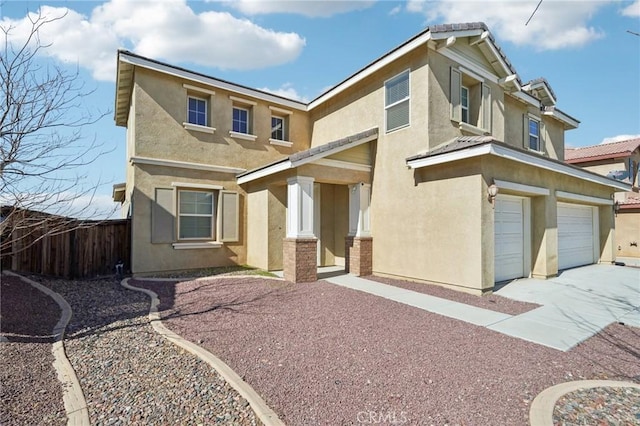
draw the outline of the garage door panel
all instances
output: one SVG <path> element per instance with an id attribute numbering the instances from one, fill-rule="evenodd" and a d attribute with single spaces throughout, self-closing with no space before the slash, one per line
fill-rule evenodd
<path id="1" fill-rule="evenodd" d="M 524 249 L 523 216 L 523 200 L 518 198 L 502 198 L 498 197 L 495 201 L 494 227 L 495 235 L 494 243 L 495 273 L 495 281 L 502 281 L 523 276 Z"/>
<path id="2" fill-rule="evenodd" d="M 595 243 L 594 228 L 594 217 L 593 208 L 589 206 L 567 204 L 563 203 L 558 203 L 558 265 L 559 269 L 564 269 L 594 263 L 594 247 Z"/>

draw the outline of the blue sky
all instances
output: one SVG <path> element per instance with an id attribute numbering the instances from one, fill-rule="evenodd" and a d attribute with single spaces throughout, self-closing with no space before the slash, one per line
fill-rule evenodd
<path id="1" fill-rule="evenodd" d="M 524 26 L 539 1 L 488 2 L 484 1 L 354 1 L 182 1 L 111 0 L 106 2 L 88 1 L 4 1 L 0 7 L 0 24 L 15 26 L 12 35 L 17 42 L 23 33 L 26 13 L 40 10 L 51 16 L 67 16 L 43 30 L 40 36 L 44 44 L 52 43 L 43 59 L 80 68 L 80 77 L 97 90 L 86 101 L 89 108 L 111 111 L 106 118 L 84 130 L 87 138 L 95 137 L 113 151 L 104 155 L 88 169 L 89 182 L 102 182 L 92 203 L 103 213 L 112 209 L 111 185 L 125 180 L 125 129 L 114 126 L 113 113 L 116 48 L 123 47 L 142 55 L 245 85 L 308 101 L 432 24 L 482 21 L 487 24 L 523 81 L 545 76 L 556 93 L 559 108 L 581 121 L 580 128 L 566 133 L 567 146 L 584 146 L 640 135 L 640 37 L 627 31 L 640 34 L 640 1 L 543 1 L 529 24 Z"/>

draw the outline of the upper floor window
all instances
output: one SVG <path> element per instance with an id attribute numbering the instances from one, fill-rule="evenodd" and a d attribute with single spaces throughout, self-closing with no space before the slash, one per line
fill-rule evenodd
<path id="1" fill-rule="evenodd" d="M 214 191 L 207 191 L 180 190 L 178 193 L 179 200 L 178 211 L 178 231 L 179 239 L 214 239 Z"/>
<path id="2" fill-rule="evenodd" d="M 528 144 L 529 149 L 537 151 L 542 151 L 541 147 L 540 138 L 540 122 L 537 120 L 529 117 L 528 122 L 528 136 L 529 146 Z"/>
<path id="3" fill-rule="evenodd" d="M 287 140 L 285 132 L 285 118 L 277 116 L 272 116 L 271 121 L 271 138 L 277 140 L 283 141 Z"/>
<path id="4" fill-rule="evenodd" d="M 243 108 L 239 107 L 233 107 L 233 114 L 232 131 L 239 133 L 250 134 L 249 121 L 250 113 L 248 109 Z"/>
<path id="5" fill-rule="evenodd" d="M 200 98 L 189 96 L 188 99 L 188 104 L 187 119 L 188 123 L 203 126 L 208 126 L 207 119 L 207 100 Z"/>
<path id="6" fill-rule="evenodd" d="M 408 70 L 385 82 L 385 107 L 386 129 L 387 132 L 408 126 L 410 122 L 410 72 Z"/>
<path id="7" fill-rule="evenodd" d="M 458 68 L 452 67 L 450 74 L 450 117 L 452 121 L 459 123 L 460 129 L 469 132 L 481 135 L 491 131 L 492 123 L 492 108 L 491 89 L 484 81 L 482 77 L 474 73 L 463 68 Z"/>

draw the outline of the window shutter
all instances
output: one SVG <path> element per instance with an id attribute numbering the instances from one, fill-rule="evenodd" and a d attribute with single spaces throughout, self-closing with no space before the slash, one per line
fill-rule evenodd
<path id="1" fill-rule="evenodd" d="M 546 142 L 546 135 L 545 133 L 546 129 L 544 124 L 542 120 L 540 120 L 539 123 L 539 145 L 538 150 L 543 153 L 547 153 L 545 152 L 547 151 L 545 146 Z"/>
<path id="2" fill-rule="evenodd" d="M 529 119 L 527 114 L 525 113 L 523 116 L 523 147 L 524 149 L 528 149 L 530 148 L 529 135 Z"/>
<path id="3" fill-rule="evenodd" d="M 175 234 L 174 215 L 174 200 L 173 189 L 156 188 L 155 193 L 155 199 L 151 201 L 152 203 L 151 219 L 152 223 L 151 243 L 171 243 L 175 241 L 174 232 Z"/>
<path id="4" fill-rule="evenodd" d="M 452 66 L 450 76 L 450 96 L 451 116 L 451 120 L 459 122 L 461 121 L 462 115 L 460 94 L 461 80 L 461 72 L 453 67 Z"/>
<path id="5" fill-rule="evenodd" d="M 492 121 L 492 107 L 491 88 L 487 85 L 483 83 L 482 86 L 482 128 L 487 131 L 491 133 Z"/>
<path id="6" fill-rule="evenodd" d="M 219 241 L 224 242 L 235 242 L 239 241 L 239 195 L 237 192 L 227 191 L 220 191 L 219 212 Z"/>

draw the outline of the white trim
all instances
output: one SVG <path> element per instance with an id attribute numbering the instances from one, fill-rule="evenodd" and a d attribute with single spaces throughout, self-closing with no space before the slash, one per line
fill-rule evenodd
<path id="1" fill-rule="evenodd" d="M 259 91 L 227 82 L 210 77 L 202 76 L 189 71 L 178 69 L 165 64 L 161 64 L 142 58 L 131 56 L 121 51 L 118 58 L 121 62 L 149 69 L 178 77 L 187 80 L 238 93 L 246 96 L 250 96 L 267 102 L 279 104 L 295 109 L 303 111 L 307 110 L 306 104 L 300 102 Z"/>
<path id="2" fill-rule="evenodd" d="M 441 42 L 436 44 L 436 50 L 440 50 L 440 49 L 453 46 L 456 43 L 457 39 L 455 36 L 450 36 L 445 40 Z"/>
<path id="3" fill-rule="evenodd" d="M 183 122 L 183 127 L 188 130 L 201 132 L 211 134 L 215 134 L 213 133 L 217 130 L 216 129 L 212 127 L 199 125 L 187 122 Z"/>
<path id="4" fill-rule="evenodd" d="M 599 263 L 600 257 L 600 246 L 599 213 L 599 209 L 593 206 L 592 211 L 592 215 L 593 237 L 594 241 L 593 248 L 593 257 L 594 263 Z"/>
<path id="5" fill-rule="evenodd" d="M 497 84 L 499 79 L 498 76 L 487 70 L 478 66 L 460 54 L 452 50 L 447 48 L 442 49 L 437 52 L 459 64 L 459 68 L 465 67 L 476 75 L 481 76 L 485 79 L 492 82 Z"/>
<path id="6" fill-rule="evenodd" d="M 545 196 L 550 195 L 550 189 L 546 188 L 522 184 L 513 182 L 494 179 L 494 183 L 499 189 L 503 189 L 512 191 L 517 192 L 521 194 L 528 195 L 536 195 L 538 196 L 543 195 Z"/>
<path id="7" fill-rule="evenodd" d="M 481 83 L 484 83 L 484 79 L 483 77 L 468 69 L 461 66 L 457 68 L 459 69 L 459 71 L 476 80 Z"/>
<path id="8" fill-rule="evenodd" d="M 410 168 L 415 169 L 483 155 L 492 155 L 562 174 L 586 180 L 588 181 L 624 191 L 631 191 L 631 185 L 616 181 L 594 173 L 572 167 L 561 163 L 557 163 L 548 159 L 522 151 L 492 144 L 485 144 L 479 146 L 440 155 L 407 161 L 407 164 Z"/>
<path id="9" fill-rule="evenodd" d="M 269 106 L 269 109 L 274 112 L 287 115 L 292 115 L 293 113 L 293 111 L 280 108 L 272 106 Z"/>
<path id="10" fill-rule="evenodd" d="M 548 116 L 550 116 L 562 122 L 571 129 L 574 129 L 579 127 L 580 122 L 565 114 L 560 111 L 554 109 L 549 111 L 543 111 L 542 114 Z"/>
<path id="11" fill-rule="evenodd" d="M 526 196 L 523 200 L 523 237 L 524 241 L 523 260 L 523 277 L 531 277 L 532 271 L 532 230 L 531 199 Z"/>
<path id="12" fill-rule="evenodd" d="M 370 165 L 354 163 L 345 161 L 325 158 L 322 158 L 312 163 L 315 164 L 330 167 L 367 172 L 371 172 L 371 167 Z"/>
<path id="13" fill-rule="evenodd" d="M 209 241 L 207 242 L 192 242 L 172 243 L 172 247 L 176 250 L 201 249 L 206 249 L 219 248 L 223 247 L 223 243 L 216 241 Z"/>
<path id="14" fill-rule="evenodd" d="M 555 194 L 557 199 L 561 200 L 565 200 L 598 205 L 613 205 L 614 201 L 610 199 L 590 196 L 578 194 L 557 190 L 556 189 Z"/>
<path id="15" fill-rule="evenodd" d="M 250 134 L 246 133 L 242 133 L 233 131 L 229 131 L 229 135 L 233 138 L 254 141 L 257 139 L 257 135 Z"/>
<path id="16" fill-rule="evenodd" d="M 370 141 L 379 138 L 377 133 L 362 139 L 356 142 L 336 147 L 330 150 L 323 152 L 319 155 L 305 158 L 296 162 L 292 162 L 292 167 L 297 167 L 307 163 L 313 162 L 318 160 L 357 146 L 361 145 Z"/>
<path id="17" fill-rule="evenodd" d="M 283 171 L 287 170 L 293 167 L 291 160 L 285 160 L 255 171 L 249 174 L 242 176 L 237 179 L 237 183 L 240 185 L 245 183 Z"/>
<path id="18" fill-rule="evenodd" d="M 134 156 L 130 158 L 131 164 L 140 164 L 158 166 L 170 167 L 195 170 L 200 170 L 224 173 L 238 174 L 246 171 L 246 169 L 223 166 L 179 161 L 172 160 L 168 160 Z"/>
<path id="19" fill-rule="evenodd" d="M 280 140 L 271 138 L 270 137 L 269 142 L 270 144 L 275 145 L 289 147 L 293 146 L 293 142 Z"/>
<path id="20" fill-rule="evenodd" d="M 321 184 L 314 182 L 313 185 L 313 232 L 315 237 L 317 241 L 316 248 L 316 266 L 321 266 L 322 260 L 321 233 L 322 229 L 321 228 Z"/>
<path id="21" fill-rule="evenodd" d="M 331 89 L 307 105 L 307 110 L 310 111 L 333 97 L 363 80 L 404 55 L 431 40 L 432 36 L 430 32 L 426 32 L 396 50 L 381 58 L 377 61 L 358 72 L 346 80 Z"/>
<path id="22" fill-rule="evenodd" d="M 205 110 L 204 114 L 205 118 L 205 125 L 203 126 L 196 123 L 191 123 L 187 121 L 187 123 L 192 124 L 196 126 L 209 127 L 210 122 L 209 117 L 210 113 L 209 108 L 209 104 L 210 98 L 204 98 L 196 96 L 191 95 L 187 95 L 187 99 L 186 110 L 187 120 L 189 119 L 190 109 L 189 101 L 192 99 L 198 101 L 204 102 Z M 184 126 L 184 121 L 183 124 Z"/>
<path id="23" fill-rule="evenodd" d="M 229 99 L 235 102 L 241 103 L 242 104 L 254 106 L 257 105 L 257 102 L 241 98 L 235 96 L 229 95 Z"/>
<path id="24" fill-rule="evenodd" d="M 220 185 L 200 184 L 195 183 L 179 182 L 171 182 L 171 186 L 181 188 L 187 190 L 191 188 L 198 189 L 220 190 L 224 189 L 224 187 Z"/>
<path id="25" fill-rule="evenodd" d="M 383 82 L 384 90 L 383 95 L 384 117 L 384 125 L 385 133 L 389 133 L 397 130 L 405 128 L 410 127 L 411 123 L 411 70 L 412 69 L 408 68 L 388 79 Z M 387 83 L 391 81 L 399 78 L 405 74 L 407 75 L 408 85 L 409 89 L 407 97 L 395 102 L 388 105 L 386 104 L 387 92 Z M 408 123 L 391 129 L 387 129 L 387 115 L 389 109 L 398 105 L 400 105 L 407 101 L 409 110 Z"/>
<path id="26" fill-rule="evenodd" d="M 447 39 L 452 36 L 462 38 L 476 36 L 480 36 L 486 30 L 480 29 L 472 29 L 468 30 L 457 30 L 445 31 L 433 33 L 431 38 L 434 40 L 440 40 Z"/>
<path id="27" fill-rule="evenodd" d="M 487 40 L 489 36 L 489 31 L 484 31 L 478 36 L 471 36 L 469 39 L 469 45 L 472 46 L 478 44 Z"/>
<path id="28" fill-rule="evenodd" d="M 216 95 L 214 91 L 195 86 L 184 83 L 183 84 L 183 88 L 187 89 L 187 90 L 201 93 L 211 95 L 211 96 Z"/>
<path id="29" fill-rule="evenodd" d="M 542 105 L 540 101 L 536 98 L 529 94 L 525 92 L 519 91 L 515 92 L 505 92 L 505 94 L 507 94 L 525 103 L 533 106 L 539 109 Z"/>
<path id="30" fill-rule="evenodd" d="M 483 136 L 488 135 L 491 133 L 487 130 L 462 121 L 460 121 L 459 124 L 459 129 L 462 131 L 480 136 Z"/>

